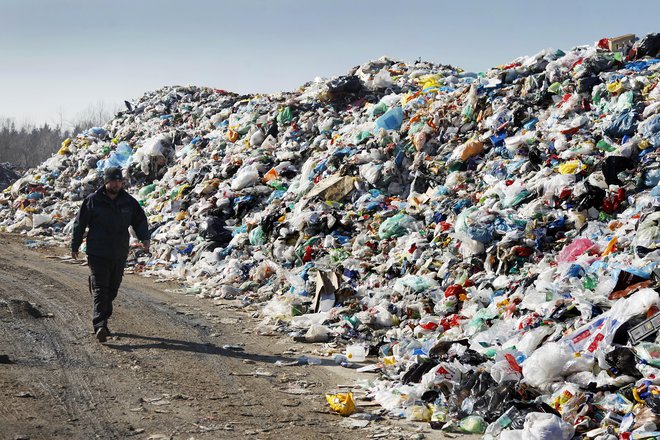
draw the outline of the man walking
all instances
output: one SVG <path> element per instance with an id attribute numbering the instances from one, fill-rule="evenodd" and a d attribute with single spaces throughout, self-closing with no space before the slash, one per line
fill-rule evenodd
<path id="1" fill-rule="evenodd" d="M 149 253 L 150 243 L 150 233 L 146 216 L 138 202 L 123 189 L 123 178 L 121 169 L 113 167 L 104 170 L 104 185 L 84 200 L 74 223 L 71 245 L 71 256 L 77 260 L 85 231 L 88 227 L 86 252 L 91 273 L 89 280 L 89 287 L 93 297 L 93 317 L 92 322 L 97 340 L 105 343 L 109 334 L 107 323 L 113 311 L 112 303 L 116 296 L 121 282 L 129 248 L 129 227 L 132 226 L 145 251 Z"/>

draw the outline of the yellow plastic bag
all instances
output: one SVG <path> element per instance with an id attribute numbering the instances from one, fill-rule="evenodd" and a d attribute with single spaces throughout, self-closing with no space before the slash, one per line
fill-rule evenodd
<path id="1" fill-rule="evenodd" d="M 587 168 L 584 164 L 581 164 L 578 160 L 572 160 L 564 163 L 558 166 L 558 171 L 562 174 L 575 174 Z"/>
<path id="2" fill-rule="evenodd" d="M 229 129 L 227 135 L 227 139 L 231 142 L 236 142 L 237 139 L 238 141 L 239 136 L 238 132 L 234 131 L 233 129 Z"/>
<path id="3" fill-rule="evenodd" d="M 71 138 L 67 138 L 61 143 L 61 147 L 58 151 L 57 155 L 65 155 L 70 154 L 70 151 L 69 146 L 70 146 L 72 142 Z"/>
<path id="4" fill-rule="evenodd" d="M 472 157 L 477 155 L 483 152 L 484 148 L 483 143 L 476 139 L 472 138 L 463 144 L 459 147 L 458 152 L 461 161 L 465 161 Z"/>
<path id="5" fill-rule="evenodd" d="M 420 77 L 419 78 L 419 83 L 422 88 L 422 89 L 426 89 L 434 87 L 439 87 L 439 81 L 438 81 L 441 77 L 441 75 L 434 75 L 430 74 L 428 75 L 424 75 Z"/>
<path id="6" fill-rule="evenodd" d="M 414 405 L 407 408 L 406 413 L 406 419 L 411 421 L 426 422 L 430 422 L 433 413 L 431 405 L 426 404 L 421 405 Z"/>
<path id="7" fill-rule="evenodd" d="M 355 404 L 354 399 L 352 393 L 340 393 L 336 394 L 326 394 L 326 399 L 330 406 L 333 411 L 343 416 L 348 416 L 352 414 L 355 410 Z"/>
<path id="8" fill-rule="evenodd" d="M 623 89 L 623 85 L 618 81 L 616 81 L 612 83 L 606 85 L 607 90 L 611 93 L 614 94 L 620 93 Z"/>

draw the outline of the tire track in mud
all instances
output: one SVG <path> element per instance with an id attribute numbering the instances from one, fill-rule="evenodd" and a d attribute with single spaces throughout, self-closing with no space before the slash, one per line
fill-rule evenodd
<path id="1" fill-rule="evenodd" d="M 41 409 L 46 413 L 52 413 L 58 417 L 84 427 L 84 431 L 94 436 L 98 435 L 111 438 L 119 438 L 101 412 L 93 410 L 102 403 L 102 395 L 94 390 L 107 389 L 111 386 L 99 372 L 103 367 L 94 357 L 90 349 L 79 341 L 84 337 L 83 323 L 71 300 L 66 304 L 61 304 L 68 296 L 60 294 L 54 298 L 40 289 L 53 287 L 63 289 L 60 293 L 72 291 L 46 274 L 25 267 L 17 274 L 14 266 L 9 265 L 3 258 L 0 262 L 0 299 L 10 302 L 24 301 L 38 305 L 38 311 L 48 315 L 43 317 L 34 317 L 27 313 L 11 313 L 9 324 L 23 331 L 7 332 L 7 326 L 3 325 L 2 340 L 8 342 L 12 349 L 11 355 L 18 365 L 26 367 L 30 373 L 21 379 L 24 387 L 30 389 L 31 399 L 48 401 L 50 408 Z M 19 415 L 13 410 L 13 416 Z"/>

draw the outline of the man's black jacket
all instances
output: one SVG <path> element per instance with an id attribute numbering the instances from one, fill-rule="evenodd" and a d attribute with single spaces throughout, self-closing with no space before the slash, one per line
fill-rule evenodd
<path id="1" fill-rule="evenodd" d="M 126 258 L 129 250 L 129 236 L 128 227 L 132 226 L 139 240 L 143 241 L 151 239 L 146 216 L 143 209 L 135 199 L 122 189 L 113 201 L 107 196 L 105 187 L 102 187 L 83 201 L 81 208 L 75 220 L 71 245 L 71 250 L 77 252 L 82 242 L 85 230 L 88 226 L 86 254 L 106 258 Z"/>

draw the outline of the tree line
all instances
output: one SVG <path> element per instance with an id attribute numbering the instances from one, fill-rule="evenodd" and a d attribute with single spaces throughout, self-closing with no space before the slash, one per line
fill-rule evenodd
<path id="1" fill-rule="evenodd" d="M 111 119 L 114 112 L 106 109 L 101 103 L 95 106 L 91 106 L 84 115 L 79 116 L 75 122 L 70 124 L 71 128 L 64 128 L 62 123 L 50 125 L 46 123 L 40 126 L 28 122 L 17 125 L 12 118 L 0 116 L 0 163 L 7 162 L 18 169 L 27 169 L 38 165 L 53 155 L 60 148 L 62 141 L 95 126 L 101 126 Z"/>

